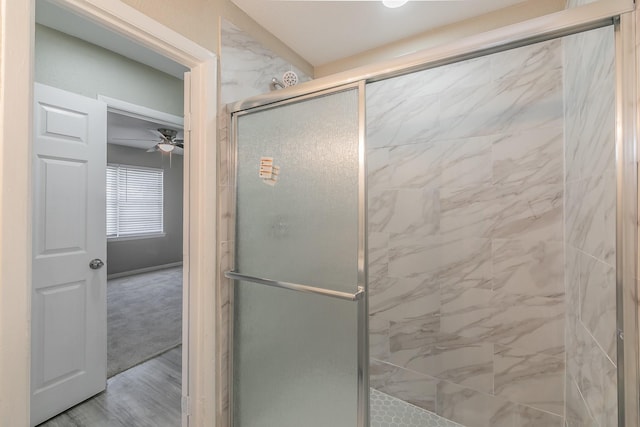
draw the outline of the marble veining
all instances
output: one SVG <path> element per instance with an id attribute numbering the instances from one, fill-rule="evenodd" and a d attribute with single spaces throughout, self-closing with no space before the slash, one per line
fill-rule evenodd
<path id="1" fill-rule="evenodd" d="M 562 357 L 547 356 L 532 352 L 497 345 L 495 349 L 494 367 L 495 371 L 495 394 L 502 397 L 562 416 L 564 415 L 564 373 L 565 363 Z"/>
<path id="2" fill-rule="evenodd" d="M 518 77 L 526 73 L 542 73 L 562 68 L 562 40 L 558 39 L 535 44 L 522 49 L 514 49 L 490 56 L 491 68 L 491 74 L 494 80 L 498 80 L 506 78 Z"/>
<path id="3" fill-rule="evenodd" d="M 372 148 L 395 146 L 432 141 L 437 134 L 439 118 L 440 102 L 439 97 L 435 95 L 421 96 L 417 94 L 410 95 L 397 92 L 390 96 L 388 92 L 385 92 L 386 97 L 379 102 L 375 102 L 375 97 L 367 90 L 367 147 Z"/>
<path id="4" fill-rule="evenodd" d="M 437 189 L 440 187 L 442 166 L 441 165 L 441 145 L 432 143 L 418 143 L 412 145 L 402 146 L 389 148 L 388 157 L 388 162 L 389 178 L 388 183 L 382 183 L 382 185 L 387 185 L 391 188 L 410 188 Z M 369 135 L 369 129 L 366 134 Z"/>
<path id="5" fill-rule="evenodd" d="M 235 183 L 232 175 L 233 153 L 229 136 L 229 125 L 228 116 L 224 110 L 218 114 L 218 196 L 217 205 L 219 222 L 217 235 L 218 239 L 217 243 L 219 248 L 218 263 L 217 312 L 217 320 L 221 331 L 229 331 L 232 282 L 224 276 L 224 272 L 234 268 L 235 243 L 233 239 L 235 235 L 233 205 L 233 187 Z M 216 382 L 216 391 L 220 397 L 215 412 L 217 422 L 221 425 L 229 424 L 230 410 L 229 381 L 229 356 L 230 336 L 226 333 L 217 334 L 216 343 L 216 354 L 217 368 L 220 373 L 219 381 Z"/>
<path id="6" fill-rule="evenodd" d="M 389 275 L 397 277 L 413 277 L 424 274 L 428 274 L 440 277 L 449 277 L 453 275 L 465 278 L 477 279 L 490 278 L 491 274 L 491 240 L 484 238 L 468 238 L 449 241 L 441 236 L 436 236 L 428 238 L 412 235 L 392 235 L 390 240 L 389 257 Z"/>
<path id="7" fill-rule="evenodd" d="M 561 242 L 540 240 L 518 239 L 494 239 L 492 243 L 493 289 L 512 294 L 548 297 L 555 297 L 564 295 L 564 246 Z"/>
<path id="8" fill-rule="evenodd" d="M 225 104 L 269 92 L 271 79 L 276 76 L 280 80 L 284 72 L 293 71 L 297 74 L 300 82 L 307 81 L 311 78 L 297 68 L 278 56 L 273 52 L 263 46 L 246 33 L 233 24 L 223 19 L 221 27 L 221 53 L 220 57 L 221 73 L 221 103 Z"/>
<path id="9" fill-rule="evenodd" d="M 440 210 L 438 206 L 440 202 L 439 194 L 436 190 L 412 189 L 370 191 L 368 201 L 371 214 L 369 218 L 369 229 L 373 232 L 404 233 L 426 235 L 435 233 L 440 222 L 439 217 Z"/>
<path id="10" fill-rule="evenodd" d="M 493 184 L 502 185 L 517 185 L 526 186 L 563 184 L 563 126 L 551 126 L 501 135 L 494 140 L 492 146 L 492 153 L 493 168 L 492 172 Z"/>
<path id="11" fill-rule="evenodd" d="M 440 328 L 440 324 L 439 317 L 428 314 L 424 314 L 426 315 L 403 321 L 390 321 L 389 326 L 389 346 L 391 353 L 389 360 L 394 360 L 394 354 L 406 348 L 412 349 L 416 348 L 420 348 L 425 345 L 433 344 L 437 339 L 437 335 Z M 395 363 L 402 365 L 402 363 Z"/>
<path id="12" fill-rule="evenodd" d="M 610 360 L 616 361 L 616 269 L 608 264 L 581 253 L 580 264 L 580 318 L 587 329 L 607 354 Z"/>
<path id="13" fill-rule="evenodd" d="M 406 342 L 396 347 L 392 346 L 389 360 L 393 364 L 440 379 L 462 385 L 472 389 L 489 393 L 493 393 L 493 345 L 479 340 L 444 334 L 434 334 L 434 342 L 415 347 L 415 343 Z"/>
<path id="14" fill-rule="evenodd" d="M 462 188 L 455 188 L 445 187 L 440 190 L 440 231 L 447 240 L 475 237 L 491 237 L 497 215 L 497 199 L 496 188 L 489 184 L 482 184 Z"/>
<path id="15" fill-rule="evenodd" d="M 376 383 L 394 396 L 423 387 L 430 406 L 435 382 L 436 413 L 465 425 L 486 427 L 562 426 L 564 421 L 565 341 L 565 197 L 565 104 L 563 40 L 555 40 L 495 55 L 370 84 L 367 91 L 367 152 L 370 157 L 368 201 L 369 229 L 373 244 L 369 266 L 372 276 L 370 300 L 372 371 L 376 372 Z M 446 80 L 447 71 L 460 82 Z M 431 83 L 440 80 L 439 90 Z"/>
<path id="16" fill-rule="evenodd" d="M 492 236 L 496 238 L 532 238 L 548 240 L 562 240 L 563 234 L 562 220 L 563 208 L 563 189 L 561 185 L 555 186 L 542 185 L 523 188 L 517 185 L 498 187 L 497 204 L 498 213 L 494 217 Z"/>
<path id="17" fill-rule="evenodd" d="M 433 313 L 438 313 L 440 306 L 440 289 L 439 282 L 426 275 L 426 277 L 406 278 L 400 278 L 390 279 L 386 287 L 372 289 L 369 298 L 369 308 L 371 316 L 384 317 L 390 320 L 398 321 L 414 319 Z"/>
<path id="18" fill-rule="evenodd" d="M 513 403 L 505 399 L 458 386 L 450 383 L 443 382 L 438 385 L 438 414 L 446 418 L 470 427 L 562 427 L 564 423 L 562 417 L 551 413 L 538 410 L 529 406 Z"/>
<path id="19" fill-rule="evenodd" d="M 508 421 L 512 421 L 512 419 L 503 407 L 509 405 L 506 400 L 495 398 L 490 395 L 459 386 L 452 383 L 441 382 L 438 386 L 438 390 L 437 413 L 446 418 L 464 425 L 471 427 L 493 427 L 493 422 L 495 416 L 500 416 L 496 418 L 508 417 Z"/>
<path id="20" fill-rule="evenodd" d="M 555 298 L 506 294 L 497 291 L 493 298 L 492 304 L 498 308 L 498 313 L 487 322 L 492 329 L 489 335 L 489 339 L 496 343 L 547 354 L 561 356 L 564 351 L 564 297 L 555 297 Z"/>
<path id="21" fill-rule="evenodd" d="M 486 336 L 492 332 L 492 328 L 489 323 L 492 317 L 497 315 L 497 308 L 491 305 L 495 293 L 489 289 L 468 288 L 456 285 L 443 285 L 441 289 L 442 306 L 441 307 L 441 331 L 445 333 L 454 334 L 467 337 L 474 338 L 482 336 Z"/>
<path id="22" fill-rule="evenodd" d="M 566 371 L 565 376 L 566 426 L 617 426 L 616 370 L 615 303 L 615 193 L 615 115 L 614 31 L 609 27 L 565 38 L 565 154 L 565 241 L 566 249 L 565 288 L 568 302 L 566 313 Z M 588 0 L 569 0 L 568 8 L 588 3 Z"/>

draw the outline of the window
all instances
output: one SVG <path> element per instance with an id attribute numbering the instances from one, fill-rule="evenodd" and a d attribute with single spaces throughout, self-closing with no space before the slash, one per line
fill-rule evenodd
<path id="1" fill-rule="evenodd" d="M 163 233 L 163 169 L 157 169 L 118 165 L 107 165 L 107 195 L 106 200 L 107 238 L 116 238 L 151 235 Z"/>

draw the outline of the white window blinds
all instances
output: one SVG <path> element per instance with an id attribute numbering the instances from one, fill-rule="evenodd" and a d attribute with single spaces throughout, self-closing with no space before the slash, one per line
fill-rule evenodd
<path id="1" fill-rule="evenodd" d="M 119 165 L 107 165 L 107 198 L 106 202 L 107 210 L 107 236 L 111 238 L 163 233 L 163 170 Z"/>

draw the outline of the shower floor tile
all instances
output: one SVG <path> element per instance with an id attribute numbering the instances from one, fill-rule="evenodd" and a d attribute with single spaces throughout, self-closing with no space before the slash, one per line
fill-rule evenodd
<path id="1" fill-rule="evenodd" d="M 459 424 L 455 423 L 424 409 L 417 407 L 406 402 L 371 388 L 370 391 L 370 427 L 464 427 Z"/>

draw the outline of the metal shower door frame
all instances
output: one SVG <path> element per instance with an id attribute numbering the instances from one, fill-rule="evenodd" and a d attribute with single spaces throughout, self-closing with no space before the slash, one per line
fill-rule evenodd
<path id="1" fill-rule="evenodd" d="M 618 421 L 618 427 L 632 427 L 640 425 L 640 385 L 639 376 L 640 348 L 638 322 L 638 223 L 638 192 L 640 188 L 638 178 L 638 89 L 636 33 L 636 13 L 631 12 L 620 15 L 615 21 L 616 125 L 616 306 Z"/>
<path id="2" fill-rule="evenodd" d="M 366 101 L 366 82 L 362 80 L 357 82 L 312 92 L 250 108 L 229 111 L 231 127 L 230 138 L 230 150 L 233 155 L 232 163 L 233 175 L 233 193 L 231 197 L 233 201 L 233 235 L 237 236 L 236 222 L 237 214 L 237 175 L 238 167 L 237 156 L 238 144 L 237 119 L 244 115 L 306 101 L 341 92 L 356 90 L 358 95 L 358 183 L 357 198 L 358 222 L 357 277 L 356 288 L 352 294 L 300 284 L 243 275 L 235 271 L 235 261 L 237 257 L 237 245 L 235 245 L 234 260 L 234 270 L 225 272 L 224 276 L 235 281 L 241 280 L 297 292 L 309 293 L 354 302 L 357 306 L 357 408 L 357 427 L 369 427 L 369 333 L 367 266 L 367 212 L 365 127 L 366 123 L 365 109 Z M 229 425 L 233 426 L 233 377 L 234 372 L 233 361 L 233 339 L 234 335 L 233 324 L 235 306 L 234 299 L 234 292 L 230 292 L 229 351 L 228 393 L 229 397 Z"/>

